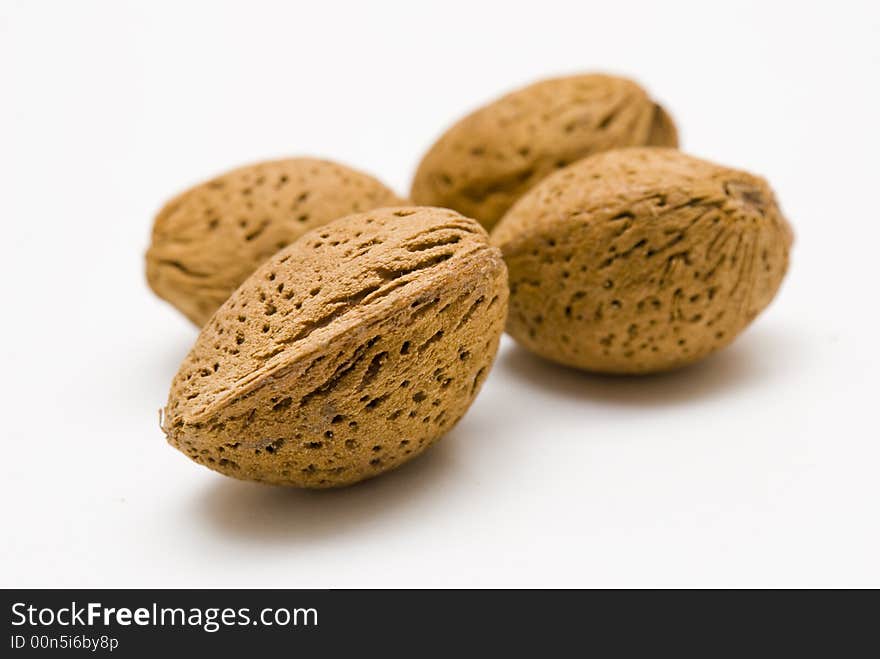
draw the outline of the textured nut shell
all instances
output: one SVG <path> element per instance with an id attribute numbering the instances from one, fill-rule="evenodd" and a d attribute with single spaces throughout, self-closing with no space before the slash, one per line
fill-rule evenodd
<path id="1" fill-rule="evenodd" d="M 635 148 L 608 152 L 587 158 L 549 177 L 517 203 L 495 229 L 491 241 L 501 248 L 509 268 L 511 295 L 507 331 L 523 346 L 556 362 L 595 371 L 614 373 L 644 373 L 678 367 L 695 361 L 728 344 L 773 298 L 787 270 L 792 231 L 780 212 L 771 189 L 763 179 L 697 159 L 671 149 Z"/>
<path id="2" fill-rule="evenodd" d="M 555 170 L 591 154 L 619 147 L 634 146 L 678 146 L 677 132 L 671 118 L 660 106 L 654 103 L 640 86 L 626 79 L 596 74 L 545 80 L 509 94 L 467 116 L 452 127 L 436 142 L 421 161 L 413 182 L 411 196 L 415 203 L 453 208 L 479 221 L 490 230 L 499 219 L 522 194 Z"/>
<path id="3" fill-rule="evenodd" d="M 475 397 L 496 353 L 507 309 L 506 266 L 479 224 L 448 209 L 401 207 L 345 217 L 310 233 L 266 262 L 232 295 L 203 330 L 173 382 L 163 422 L 169 442 L 201 464 L 236 478 L 307 487 L 330 487 L 353 483 L 393 468 L 419 454 L 457 423 Z"/>
<path id="4" fill-rule="evenodd" d="M 236 288 L 267 258 L 308 231 L 344 215 L 402 203 L 391 190 L 370 176 L 335 163 L 306 158 L 261 163 L 237 169 L 187 191 L 168 202 L 156 217 L 151 244 L 146 257 L 147 282 L 158 296 L 168 301 L 199 326 L 203 325 Z"/>

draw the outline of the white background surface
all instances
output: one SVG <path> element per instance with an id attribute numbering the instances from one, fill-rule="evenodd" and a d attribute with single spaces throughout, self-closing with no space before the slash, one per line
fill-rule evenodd
<path id="1" fill-rule="evenodd" d="M 791 3 L 476 2 L 138 3 L 1 1 L 0 6 L 0 189 L 2 193 L 2 414 L 0 585 L 65 586 L 880 586 L 880 433 L 878 429 L 878 225 L 880 20 L 877 2 Z M 405 193 L 419 156 L 452 120 L 501 93 L 544 76 L 591 70 L 618 72 L 639 79 L 676 116 L 686 151 L 768 176 L 797 232 L 792 268 L 777 301 L 731 348 L 696 367 L 669 375 L 630 380 L 589 376 L 538 362 L 506 339 L 484 390 L 460 425 L 429 454 L 394 473 L 347 490 L 310 494 L 232 481 L 196 465 L 165 444 L 156 417 L 177 367 L 197 331 L 145 287 L 142 259 L 154 212 L 172 193 L 231 167 L 264 158 L 308 154 L 332 158 L 371 172 Z"/>

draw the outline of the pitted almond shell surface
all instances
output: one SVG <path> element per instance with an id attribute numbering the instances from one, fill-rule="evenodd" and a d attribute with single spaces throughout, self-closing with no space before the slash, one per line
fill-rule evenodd
<path id="1" fill-rule="evenodd" d="M 151 244 L 146 257 L 147 281 L 157 295 L 171 303 L 197 325 L 202 326 L 238 286 L 266 259 L 310 230 L 347 214 L 403 203 L 392 191 L 371 176 L 336 163 L 308 158 L 297 158 L 259 163 L 234 170 L 184 192 L 166 204 L 155 219 Z"/>
<path id="2" fill-rule="evenodd" d="M 520 196 L 552 172 L 586 156 L 610 149 L 629 146 L 678 146 L 677 131 L 671 118 L 639 85 L 625 78 L 595 74 L 544 80 L 508 94 L 462 119 L 441 136 L 423 158 L 414 177 L 411 196 L 415 203 L 452 208 L 479 221 L 489 230 Z"/>
<path id="3" fill-rule="evenodd" d="M 487 374 L 497 350 L 507 308 L 507 276 L 503 259 L 479 224 L 448 209 L 400 207 L 349 216 L 314 230 L 269 259 L 231 296 L 203 330 L 173 382 L 163 422 L 168 441 L 197 462 L 232 477 L 269 483 L 317 488 L 347 485 L 379 474 L 414 458 L 450 429 L 466 412 Z"/>
<path id="4" fill-rule="evenodd" d="M 500 247 L 508 264 L 511 295 L 507 331 L 524 347 L 557 363 L 607 373 L 643 373 L 666 370 L 692 363 L 729 344 L 773 299 L 787 270 L 793 233 L 764 179 L 686 155 L 674 149 L 635 148 L 611 151 L 587 158 L 552 175 L 522 198 L 501 221 L 492 234 L 492 243 Z"/>

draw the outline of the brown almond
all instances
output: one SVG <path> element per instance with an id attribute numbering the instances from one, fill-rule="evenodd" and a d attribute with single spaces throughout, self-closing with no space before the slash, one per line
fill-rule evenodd
<path id="1" fill-rule="evenodd" d="M 168 301 L 197 325 L 202 326 L 235 289 L 266 259 L 310 230 L 347 214 L 403 203 L 392 191 L 371 176 L 336 163 L 308 158 L 298 158 L 259 163 L 234 170 L 188 190 L 167 203 L 156 218 L 146 260 L 147 282 L 158 296 Z"/>
<path id="2" fill-rule="evenodd" d="M 431 148 L 420 163 L 412 185 L 411 196 L 415 203 L 453 208 L 491 228 L 520 196 L 552 172 L 586 156 L 613 148 L 644 145 L 676 147 L 678 143 L 677 131 L 671 118 L 640 86 L 628 79 L 605 75 L 592 74 L 544 80 L 508 94 L 469 115 L 450 128 Z"/>
<path id="3" fill-rule="evenodd" d="M 553 174 L 522 198 L 501 221 L 492 234 L 492 242 L 501 248 L 509 269 L 511 293 L 507 331 L 526 348 L 553 361 L 593 371 L 612 373 L 643 373 L 666 370 L 692 363 L 729 344 L 773 299 L 787 270 L 792 233 L 766 181 L 750 174 L 704 161 L 671 149 L 637 148 L 612 151 L 590 157 Z"/>
<path id="4" fill-rule="evenodd" d="M 507 307 L 506 267 L 480 224 L 448 209 L 401 207 L 348 216 L 309 233 L 265 262 L 222 306 L 204 329 L 173 382 L 163 421 L 168 441 L 198 463 L 235 478 L 279 484 L 318 488 L 346 485 L 380 474 L 417 456 L 456 424 L 476 396 L 496 353 Z"/>

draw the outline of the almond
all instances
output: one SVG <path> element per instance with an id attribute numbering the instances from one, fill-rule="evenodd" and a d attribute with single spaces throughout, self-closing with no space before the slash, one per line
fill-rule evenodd
<path id="1" fill-rule="evenodd" d="M 342 216 L 383 206 L 399 205 L 401 201 L 392 191 L 370 176 L 336 163 L 306 158 L 298 158 L 260 163 L 237 169 L 186 191 L 166 204 L 155 219 L 151 245 L 146 256 L 147 281 L 156 294 L 172 304 L 197 325 L 202 326 L 238 286 L 266 259 L 310 230 Z"/>
<path id="2" fill-rule="evenodd" d="M 412 185 L 411 196 L 415 203 L 452 208 L 479 221 L 489 230 L 520 196 L 552 172 L 588 155 L 619 147 L 650 145 L 676 147 L 678 143 L 676 128 L 668 114 L 637 84 L 624 78 L 593 74 L 544 80 L 508 94 L 462 119 L 447 131 L 431 148 L 420 163 Z"/>
<path id="3" fill-rule="evenodd" d="M 511 296 L 507 330 L 518 342 L 535 353 L 562 364 L 606 373 L 643 373 L 666 370 L 692 363 L 729 344 L 773 299 L 787 270 L 792 233 L 767 183 L 759 177 L 688 156 L 674 149 L 636 148 L 605 152 L 585 159 L 550 176 L 521 199 L 502 220 L 492 234 L 492 242 L 501 248 L 509 269 Z"/>
<path id="4" fill-rule="evenodd" d="M 317 488 L 346 485 L 380 474 L 417 456 L 455 425 L 473 401 L 495 357 L 507 307 L 506 266 L 479 223 L 444 208 L 399 207 L 348 216 L 307 234 L 263 263 L 227 300 L 203 330 L 173 382 L 162 425 L 170 443 L 197 462 L 229 476 L 268 483 Z"/>

